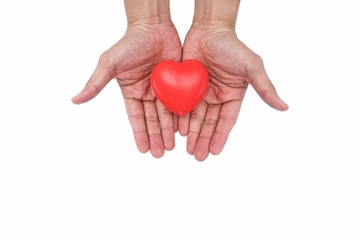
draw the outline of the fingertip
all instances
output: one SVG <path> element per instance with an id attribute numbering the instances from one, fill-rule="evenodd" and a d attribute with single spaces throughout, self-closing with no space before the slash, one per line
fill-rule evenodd
<path id="1" fill-rule="evenodd" d="M 190 155 L 194 155 L 195 151 L 195 146 L 191 145 L 188 144 L 186 148 L 187 153 Z"/>
<path id="2" fill-rule="evenodd" d="M 255 90 L 264 102 L 265 102 L 271 107 L 275 109 L 280 111 L 284 111 L 288 110 L 289 106 L 280 98 L 274 86 L 266 74 L 266 72 L 261 72 L 264 74 L 260 74 L 251 84 Z"/>
<path id="3" fill-rule="evenodd" d="M 208 157 L 209 153 L 209 146 L 206 148 L 205 146 L 201 146 L 201 143 L 200 146 L 197 146 L 194 153 L 194 156 L 197 161 L 203 161 Z"/>
<path id="4" fill-rule="evenodd" d="M 77 105 L 83 103 L 79 100 L 81 100 L 79 96 L 81 93 L 80 93 L 75 96 L 71 98 L 71 101 L 72 103 Z"/>
<path id="5" fill-rule="evenodd" d="M 273 89 L 270 90 L 262 92 L 264 93 L 259 93 L 259 94 L 263 101 L 269 105 L 271 107 L 279 111 L 284 111 L 288 110 L 289 106 L 278 96 L 277 92 Z"/>
<path id="6" fill-rule="evenodd" d="M 137 146 L 137 147 L 139 151 L 140 152 L 144 154 L 148 152 L 149 151 L 149 147 L 143 146 Z"/>
<path id="7" fill-rule="evenodd" d="M 186 137 L 187 135 L 187 131 L 185 131 L 179 130 L 179 134 L 183 137 Z"/>
<path id="8" fill-rule="evenodd" d="M 172 145 L 165 150 L 170 151 L 171 151 L 175 149 L 175 144 Z"/>
<path id="9" fill-rule="evenodd" d="M 180 136 L 185 137 L 188 135 L 188 126 L 184 126 L 183 124 L 179 124 L 178 131 L 180 135 Z"/>
<path id="10" fill-rule="evenodd" d="M 81 104 L 89 101 L 96 97 L 100 92 L 100 91 L 97 87 L 93 86 L 88 86 L 90 87 L 85 87 L 82 91 L 71 99 L 71 101 L 75 104 Z"/>
<path id="11" fill-rule="evenodd" d="M 192 149 L 188 148 L 187 147 L 187 152 L 188 154 L 193 156 L 194 155 L 194 151 Z"/>
<path id="12" fill-rule="evenodd" d="M 210 144 L 210 153 L 214 155 L 219 155 L 222 151 L 227 141 L 227 135 L 215 133 Z"/>
<path id="13" fill-rule="evenodd" d="M 279 110 L 281 111 L 287 111 L 289 109 L 289 105 L 282 101 L 283 103 L 282 109 Z"/>
<path id="14" fill-rule="evenodd" d="M 77 105 L 78 104 L 75 97 L 74 97 L 70 99 L 72 100 L 71 101 L 72 103 Z"/>
<path id="15" fill-rule="evenodd" d="M 273 107 L 276 109 L 280 111 L 287 111 L 289 109 L 289 105 L 283 101 L 283 100 L 279 98 L 278 101 L 277 105 Z"/>
<path id="16" fill-rule="evenodd" d="M 197 134 L 193 132 L 189 132 L 188 136 L 187 137 L 186 150 L 188 154 L 193 155 L 194 155 L 196 145 L 198 137 L 198 134 Z"/>
<path id="17" fill-rule="evenodd" d="M 216 144 L 212 144 L 210 147 L 210 153 L 214 155 L 219 155 L 222 151 L 224 146 L 222 146 L 220 145 L 215 143 Z"/>
<path id="18" fill-rule="evenodd" d="M 170 142 L 166 142 L 164 143 L 165 147 L 165 150 L 168 151 L 172 151 L 175 147 L 175 142 L 173 141 L 168 141 Z"/>
<path id="19" fill-rule="evenodd" d="M 166 151 L 170 151 L 174 149 L 175 147 L 175 133 L 173 128 L 166 128 L 166 127 L 162 129 L 162 138 L 164 147 Z"/>
<path id="20" fill-rule="evenodd" d="M 163 140 L 160 134 L 149 135 L 149 143 L 151 155 L 155 158 L 160 158 L 164 155 L 165 151 L 165 149 L 164 145 Z"/>
<path id="21" fill-rule="evenodd" d="M 163 149 L 157 148 L 159 149 L 152 149 L 150 150 L 153 157 L 156 158 L 160 158 L 164 156 L 165 151 Z"/>
<path id="22" fill-rule="evenodd" d="M 208 154 L 200 153 L 196 154 L 195 152 L 194 157 L 197 161 L 201 162 L 205 161 L 209 154 L 207 153 Z"/>
<path id="23" fill-rule="evenodd" d="M 180 135 L 183 136 L 183 137 L 188 135 L 189 129 L 190 114 L 188 114 L 178 117 L 178 130 Z"/>
<path id="24" fill-rule="evenodd" d="M 137 147 L 138 151 L 145 154 L 146 153 L 148 152 L 150 148 L 149 140 L 147 136 L 147 135 L 141 132 L 139 133 L 134 133 L 135 142 Z"/>

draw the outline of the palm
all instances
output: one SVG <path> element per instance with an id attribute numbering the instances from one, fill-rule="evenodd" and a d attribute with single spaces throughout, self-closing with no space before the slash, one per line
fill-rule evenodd
<path id="1" fill-rule="evenodd" d="M 209 72 L 209 88 L 203 100 L 209 105 L 219 105 L 233 101 L 240 101 L 242 100 L 248 85 L 248 81 L 246 75 L 247 70 L 246 63 L 252 55 L 256 55 L 243 45 L 241 43 L 236 37 L 235 33 L 207 33 L 200 30 L 191 30 L 188 34 L 185 42 L 183 58 L 186 59 L 195 59 L 199 60 L 205 64 Z M 234 51 L 234 49 L 238 49 L 238 51 Z"/>
<path id="2" fill-rule="evenodd" d="M 218 154 L 222 151 L 229 134 L 237 119 L 246 90 L 250 83 L 263 99 L 263 100 L 273 107 L 280 110 L 285 110 L 286 106 L 279 102 L 279 100 L 267 76 L 260 57 L 258 56 L 248 48 L 238 39 L 233 31 L 221 29 L 198 29 L 192 28 L 187 35 L 184 46 L 183 53 L 183 59 L 196 59 L 204 63 L 209 72 L 209 87 L 202 101 L 196 109 L 188 116 L 184 117 L 179 120 L 179 127 L 180 133 L 188 136 L 187 150 L 190 154 L 194 154 L 196 159 L 203 160 L 207 157 L 209 153 Z"/>
<path id="3" fill-rule="evenodd" d="M 150 75 L 153 68 L 160 61 L 169 59 L 177 61 L 181 60 L 181 55 L 182 47 L 175 29 L 171 24 L 170 26 L 144 29 L 129 29 L 124 37 L 108 51 L 109 56 L 114 66 L 115 71 L 113 77 L 117 79 L 125 99 L 135 99 L 141 101 L 155 101 L 155 97 L 152 93 L 150 86 Z"/>

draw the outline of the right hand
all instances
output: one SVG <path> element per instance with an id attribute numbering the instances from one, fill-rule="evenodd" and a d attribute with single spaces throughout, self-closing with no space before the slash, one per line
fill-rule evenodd
<path id="1" fill-rule="evenodd" d="M 174 25 L 170 22 L 155 24 L 141 24 L 129 26 L 126 33 L 121 40 L 101 55 L 97 66 L 94 72 L 82 91 L 72 99 L 73 103 L 78 104 L 84 103 L 96 97 L 109 82 L 111 80 L 116 78 L 122 91 L 129 120 L 131 124 L 136 143 L 139 151 L 144 153 L 150 150 L 152 155 L 158 158 L 163 156 L 165 150 L 172 150 L 175 145 L 175 140 L 174 135 L 177 130 L 177 117 L 167 110 L 155 97 L 151 89 L 150 79 L 150 75 L 154 66 L 162 60 L 168 60 L 181 61 L 182 48 L 180 40 Z"/>

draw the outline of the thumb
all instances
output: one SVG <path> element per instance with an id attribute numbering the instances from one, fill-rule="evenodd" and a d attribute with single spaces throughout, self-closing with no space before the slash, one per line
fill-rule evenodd
<path id="1" fill-rule="evenodd" d="M 285 111 L 289 108 L 287 104 L 279 97 L 273 85 L 267 75 L 265 71 L 265 70 L 261 71 L 258 72 L 260 72 L 251 82 L 252 87 L 254 88 L 257 93 L 262 99 L 265 102 L 271 107 L 280 111 Z"/>
<path id="2" fill-rule="evenodd" d="M 110 62 L 108 57 L 106 55 L 102 55 L 99 60 L 98 64 L 94 72 L 85 86 L 81 92 L 72 98 L 72 102 L 75 104 L 81 104 L 91 100 L 92 99 L 96 97 L 109 82 L 113 77 L 111 73 L 114 67 Z"/>

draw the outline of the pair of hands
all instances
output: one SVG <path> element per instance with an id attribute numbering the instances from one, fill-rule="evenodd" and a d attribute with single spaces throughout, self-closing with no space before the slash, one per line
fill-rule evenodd
<path id="1" fill-rule="evenodd" d="M 282 111 L 287 110 L 288 106 L 279 98 L 265 71 L 261 58 L 248 48 L 238 39 L 234 30 L 226 27 L 197 26 L 190 29 L 182 46 L 175 27 L 170 21 L 165 23 L 130 25 L 123 38 L 108 50 L 101 55 L 97 66 L 90 79 L 82 91 L 72 99 L 73 103 L 78 104 L 86 102 L 95 97 L 107 84 L 111 79 L 117 79 L 123 95 L 129 119 L 139 151 L 143 153 L 150 151 L 153 156 L 157 158 L 164 156 L 165 150 L 170 151 L 175 147 L 175 134 L 178 130 L 182 136 L 187 136 L 187 152 L 192 155 L 198 160 L 205 160 L 210 153 L 217 155 L 222 151 L 231 130 L 237 119 L 247 87 L 250 83 L 263 100 L 272 107 Z M 150 84 L 150 75 L 155 65 L 161 61 L 166 60 L 182 61 L 188 59 L 195 59 L 203 63 L 209 71 L 209 87 L 204 97 L 195 110 L 184 116 L 178 117 L 166 109 L 155 97 Z"/>

